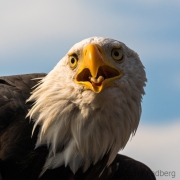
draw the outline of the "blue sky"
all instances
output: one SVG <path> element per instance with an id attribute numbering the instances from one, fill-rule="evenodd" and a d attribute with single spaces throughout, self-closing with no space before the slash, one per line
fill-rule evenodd
<path id="1" fill-rule="evenodd" d="M 115 0 L 111 1 L 97 0 L 86 1 L 80 0 L 72 1 L 43 0 L 19 1 L 8 0 L 1 2 L 0 10 L 0 75 L 6 75 L 39 72 L 49 72 L 74 44 L 86 38 L 93 36 L 101 36 L 113 38 L 123 42 L 138 53 L 146 69 L 148 81 L 142 105 L 143 111 L 140 126 L 137 135 L 140 140 L 136 140 L 128 147 L 137 149 L 136 141 L 141 142 L 141 134 L 145 137 L 150 138 L 148 133 L 155 132 L 155 136 L 150 136 L 156 138 L 168 147 L 180 148 L 177 145 L 180 127 L 180 112 L 179 108 L 180 92 L 180 62 L 179 58 L 180 44 L 180 1 L 174 0 L 153 0 L 149 1 L 139 0 Z M 155 143 L 152 147 L 158 146 L 160 148 L 159 153 L 164 150 L 171 157 L 169 148 L 162 149 L 163 145 Z M 142 160 L 154 165 L 150 160 L 151 156 L 149 154 Z M 174 144 L 169 144 L 164 140 L 169 138 L 175 140 Z M 172 167 L 177 167 L 177 158 L 176 158 Z M 167 127 L 171 127 L 171 131 L 166 134 Z M 135 155 L 131 151 L 125 149 L 125 152 Z M 178 149 L 173 155 L 178 155 Z M 161 136 L 167 137 L 162 141 Z M 171 137 L 176 131 L 176 135 Z M 165 157 L 161 155 L 161 160 Z M 153 139 L 150 144 L 154 143 Z"/>

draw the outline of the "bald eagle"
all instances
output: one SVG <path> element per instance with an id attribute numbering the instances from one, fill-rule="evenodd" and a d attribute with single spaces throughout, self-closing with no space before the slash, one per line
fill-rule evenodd
<path id="1" fill-rule="evenodd" d="M 0 175 L 3 180 L 47 180 L 110 180 L 154 180 L 155 178 L 151 170 L 144 164 L 126 156 L 118 154 L 118 151 L 124 148 L 131 135 L 135 134 L 139 123 L 141 112 L 141 102 L 146 80 L 144 68 L 139 58 L 138 54 L 121 42 L 109 38 L 93 37 L 84 40 L 74 45 L 49 74 L 45 74 L 41 73 L 0 77 Z"/>

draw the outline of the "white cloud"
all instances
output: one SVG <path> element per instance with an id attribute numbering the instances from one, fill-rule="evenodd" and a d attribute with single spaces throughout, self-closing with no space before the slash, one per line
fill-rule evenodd
<path id="1" fill-rule="evenodd" d="M 1 14 L 0 19 L 0 49 L 1 53 L 5 54 L 14 51 L 23 51 L 23 49 L 31 44 L 32 47 L 43 44 L 45 39 L 48 40 L 58 39 L 64 40 L 77 39 L 74 43 L 88 37 L 93 36 L 102 36 L 116 38 L 123 41 L 126 40 L 133 41 L 130 35 L 127 35 L 138 31 L 139 25 L 137 27 L 137 21 L 135 17 L 130 17 L 118 11 L 118 15 L 115 13 L 111 13 L 111 11 L 106 11 L 106 8 L 100 8 L 98 6 L 94 6 L 90 3 L 84 3 L 72 1 L 51 1 L 47 0 L 43 1 L 42 0 L 38 1 L 33 0 L 31 1 L 23 1 L 23 2 L 19 0 L 15 1 L 10 0 L 2 2 L 0 9 Z M 105 3 L 101 5 L 105 7 Z M 132 29 L 131 27 L 135 27 Z"/>
<path id="2" fill-rule="evenodd" d="M 40 48 L 42 43 L 43 45 L 45 39 L 66 39 L 69 41 L 73 38 L 75 43 L 85 38 L 92 36 L 102 36 L 111 37 L 122 41 L 140 54 L 145 59 L 144 57 L 152 57 L 151 61 L 157 61 L 157 57 L 166 58 L 167 56 L 173 58 L 173 57 L 177 58 L 177 52 L 180 47 L 180 43 L 172 41 L 167 42 L 166 40 L 161 41 L 157 38 L 160 34 L 161 31 L 171 31 L 166 29 L 172 26 L 171 25 L 173 16 L 169 16 L 166 12 L 167 5 L 167 1 L 146 1 L 138 0 L 125 3 L 125 1 L 117 4 L 120 10 L 112 8 L 116 5 L 112 3 L 106 3 L 90 1 L 85 3 L 80 1 L 76 1 L 71 0 L 67 1 L 33 0 L 29 1 L 11 0 L 1 2 L 0 11 L 0 51 L 4 53 L 18 50 L 21 51 L 28 44 L 32 44 L 32 48 L 38 44 Z M 154 3 L 160 5 L 166 4 L 166 7 L 159 10 L 148 7 Z M 157 33 L 153 40 L 151 40 L 153 32 Z M 173 14 L 173 11 L 172 7 L 170 12 L 167 8 L 168 13 Z M 130 9 L 136 5 L 138 9 Z M 174 0 L 170 7 L 176 4 Z M 173 20 L 175 21 L 175 16 Z"/>
<path id="3" fill-rule="evenodd" d="M 172 173 L 174 171 L 175 173 L 175 178 L 173 178 L 174 179 L 179 179 L 180 177 L 180 170 L 179 168 L 180 158 L 179 154 L 180 150 L 180 121 L 170 125 L 166 125 L 161 127 L 157 126 L 140 126 L 135 136 L 128 143 L 124 150 L 120 153 L 131 157 L 144 163 L 150 167 L 153 171 L 159 173 L 156 171 L 160 170 L 164 172 L 167 171 Z M 162 180 L 173 179 L 172 178 L 172 175 L 166 176 L 168 177 L 162 176 L 157 176 L 157 179 Z"/>
<path id="4" fill-rule="evenodd" d="M 25 43 L 31 43 L 35 41 L 39 41 L 40 39 L 47 38 L 52 38 L 60 36 L 63 36 L 63 33 L 68 31 L 73 28 L 77 28 L 74 21 L 71 21 L 71 15 L 76 14 L 77 19 L 79 15 L 78 12 L 77 4 L 73 1 L 68 2 L 64 1 L 56 3 L 52 1 L 34 1 L 36 0 L 28 1 L 23 1 L 16 0 L 18 1 L 4 1 L 1 5 L 1 24 L 0 35 L 1 39 L 0 46 L 2 48 L 8 48 L 12 46 L 16 46 L 20 45 L 21 46 Z M 70 2 L 72 6 L 68 6 Z M 73 27 L 69 24 L 74 25 Z"/>

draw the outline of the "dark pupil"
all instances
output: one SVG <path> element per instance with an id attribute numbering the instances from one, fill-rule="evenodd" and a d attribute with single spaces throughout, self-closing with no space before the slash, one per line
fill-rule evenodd
<path id="1" fill-rule="evenodd" d="M 71 58 L 71 63 L 74 64 L 75 62 L 75 58 Z"/>
<path id="2" fill-rule="evenodd" d="M 115 51 L 114 54 L 116 57 L 119 56 L 119 52 L 117 51 Z"/>

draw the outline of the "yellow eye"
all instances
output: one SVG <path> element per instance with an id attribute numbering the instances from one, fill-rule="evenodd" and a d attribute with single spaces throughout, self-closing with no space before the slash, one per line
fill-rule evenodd
<path id="1" fill-rule="evenodd" d="M 78 60 L 77 55 L 70 55 L 69 58 L 69 64 L 72 69 L 75 69 L 78 63 Z"/>
<path id="2" fill-rule="evenodd" d="M 123 54 L 120 48 L 116 48 L 112 50 L 111 55 L 114 60 L 118 62 L 122 62 L 123 58 Z"/>

